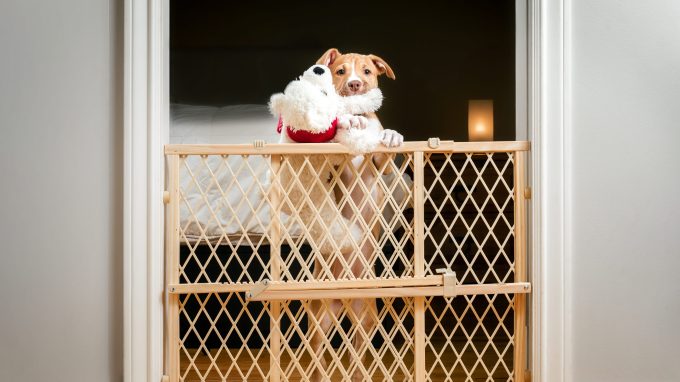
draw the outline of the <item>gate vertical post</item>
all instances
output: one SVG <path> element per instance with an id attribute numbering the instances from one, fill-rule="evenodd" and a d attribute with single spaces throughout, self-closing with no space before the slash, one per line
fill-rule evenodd
<path id="1" fill-rule="evenodd" d="M 526 220 L 526 201 L 524 196 L 524 192 L 526 188 L 526 152 L 522 151 L 515 151 L 514 156 L 514 246 L 515 271 L 514 269 L 515 282 L 523 282 L 527 281 Z M 514 382 L 524 382 L 525 377 L 526 359 L 526 294 L 515 294 L 514 297 L 514 319 L 515 323 L 514 334 Z"/>
<path id="2" fill-rule="evenodd" d="M 271 223 L 269 235 L 270 253 L 270 276 L 273 281 L 280 281 L 281 241 L 280 206 L 281 202 L 279 171 L 281 162 L 281 155 L 271 155 L 271 170 L 270 185 L 271 189 L 270 200 L 270 205 Z M 281 378 L 280 371 L 280 359 L 281 335 L 279 322 L 281 310 L 281 302 L 277 301 L 269 301 L 271 314 L 270 317 L 270 369 L 269 373 L 271 382 L 279 382 Z"/>
<path id="3" fill-rule="evenodd" d="M 179 248 L 180 244 L 179 209 L 180 198 L 179 183 L 179 155 L 167 155 L 167 181 L 168 201 L 165 212 L 165 285 L 166 308 L 165 321 L 165 370 L 170 382 L 179 382 L 179 347 L 180 343 L 179 322 L 179 294 L 169 293 L 168 284 L 179 284 Z"/>
<path id="4" fill-rule="evenodd" d="M 414 230 L 413 234 L 414 246 L 414 277 L 425 277 L 424 240 L 424 154 L 422 151 L 414 152 L 414 185 L 413 192 L 414 214 Z M 425 352 L 425 297 L 414 297 L 414 336 L 415 343 L 414 354 L 414 380 L 417 382 L 424 382 L 426 377 Z"/>

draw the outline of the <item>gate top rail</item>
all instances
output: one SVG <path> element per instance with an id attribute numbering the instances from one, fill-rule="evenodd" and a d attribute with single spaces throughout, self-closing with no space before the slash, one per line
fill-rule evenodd
<path id="1" fill-rule="evenodd" d="M 287 144 L 254 142 L 253 144 L 170 144 L 165 146 L 165 155 L 254 155 L 271 154 L 275 155 L 296 154 L 352 154 L 346 147 L 338 143 L 323 143 Z M 381 146 L 372 151 L 378 153 L 404 153 L 413 152 L 482 153 L 530 151 L 530 141 L 504 141 L 470 142 L 438 141 L 435 145 L 426 141 L 405 142 L 401 147 L 389 148 Z"/>

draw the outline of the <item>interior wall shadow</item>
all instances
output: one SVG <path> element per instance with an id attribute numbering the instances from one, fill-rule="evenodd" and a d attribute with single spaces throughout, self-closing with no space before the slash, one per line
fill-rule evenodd
<path id="1" fill-rule="evenodd" d="M 373 53 L 385 59 L 396 72 L 396 82 L 384 77 L 379 81 L 386 99 L 378 114 L 384 126 L 402 132 L 408 140 L 421 140 L 435 135 L 443 139 L 467 140 L 467 100 L 472 99 L 494 99 L 495 140 L 511 140 L 515 138 L 515 6 L 513 0 L 491 0 L 403 3 L 380 1 L 360 3 L 339 3 L 252 1 L 245 2 L 170 0 L 170 90 L 172 102 L 205 105 L 266 104 L 271 94 L 282 91 L 288 83 L 316 61 L 327 48 L 336 47 L 342 52 Z"/>

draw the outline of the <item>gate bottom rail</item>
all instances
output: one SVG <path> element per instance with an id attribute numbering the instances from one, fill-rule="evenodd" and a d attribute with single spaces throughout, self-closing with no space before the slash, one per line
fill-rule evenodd
<path id="1" fill-rule="evenodd" d="M 483 284 L 459 284 L 455 278 L 455 273 L 449 272 L 442 272 L 445 274 L 420 277 L 323 281 L 289 282 L 264 280 L 257 283 L 239 284 L 206 283 L 200 284 L 169 284 L 168 289 L 169 294 L 212 293 L 244 292 L 248 301 L 304 300 L 327 299 L 346 299 L 406 297 L 426 297 L 433 296 L 454 297 L 460 295 L 517 294 L 531 293 L 531 282 L 522 282 Z"/>

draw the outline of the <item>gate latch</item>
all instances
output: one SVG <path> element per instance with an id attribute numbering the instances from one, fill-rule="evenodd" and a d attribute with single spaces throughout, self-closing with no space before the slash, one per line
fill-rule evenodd
<path id="1" fill-rule="evenodd" d="M 260 294 L 268 288 L 271 282 L 267 279 L 265 279 L 260 282 L 254 285 L 254 286 L 250 291 L 246 292 L 246 299 L 250 299 L 254 298 Z"/>
<path id="2" fill-rule="evenodd" d="M 452 271 L 448 268 L 440 268 L 436 270 L 438 274 L 442 274 L 443 282 L 443 297 L 457 297 L 456 288 L 457 284 L 456 273 Z"/>

